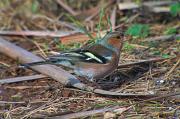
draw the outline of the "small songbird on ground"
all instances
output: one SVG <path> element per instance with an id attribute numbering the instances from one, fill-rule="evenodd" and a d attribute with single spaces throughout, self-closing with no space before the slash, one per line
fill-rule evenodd
<path id="1" fill-rule="evenodd" d="M 123 37 L 121 33 L 116 31 L 117 32 L 110 32 L 105 35 L 102 39 L 98 40 L 95 44 L 89 45 L 88 45 L 77 50 L 66 52 L 61 53 L 57 55 L 48 57 L 45 61 L 34 62 L 30 63 L 23 64 L 20 66 L 29 67 L 37 65 L 49 64 L 58 65 L 62 66 L 67 67 L 73 70 L 74 74 L 75 74 L 79 76 L 85 77 L 92 81 L 95 78 L 102 78 L 108 75 L 112 72 L 117 68 L 119 62 L 120 54 L 122 48 L 123 42 Z"/>

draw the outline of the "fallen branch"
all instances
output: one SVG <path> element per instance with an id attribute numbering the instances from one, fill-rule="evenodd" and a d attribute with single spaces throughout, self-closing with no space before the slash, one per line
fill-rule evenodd
<path id="1" fill-rule="evenodd" d="M 83 34 L 81 34 L 81 33 L 77 31 L 65 32 L 59 32 L 61 31 L 57 32 L 43 31 L 0 31 L 0 35 L 3 36 L 31 36 L 46 37 L 56 37 L 60 38 L 60 42 L 63 44 L 68 44 L 80 42 L 84 42 L 90 40 L 90 39 L 87 35 Z M 93 36 L 94 38 L 96 35 L 96 33 L 91 33 Z"/>
<path id="2" fill-rule="evenodd" d="M 170 8 L 166 7 L 150 7 L 149 10 L 155 13 L 169 13 L 170 12 Z"/>
<path id="3" fill-rule="evenodd" d="M 131 106 L 126 108 L 124 106 L 123 108 L 118 106 L 113 106 L 115 107 L 109 107 L 101 109 L 92 110 L 88 111 L 80 112 L 69 114 L 64 115 L 60 116 L 56 116 L 47 118 L 48 119 L 66 119 L 79 118 L 87 116 L 89 116 L 102 113 L 109 112 L 109 111 L 112 112 L 116 112 L 116 110 L 121 110 L 120 114 L 121 113 L 122 113 L 126 111 L 131 108 Z"/>
<path id="4" fill-rule="evenodd" d="M 169 59 L 167 58 L 151 58 L 153 59 L 143 60 L 142 60 L 138 62 L 134 62 L 123 64 L 119 64 L 118 68 L 129 67 L 127 66 L 137 65 L 145 63 L 157 62 Z"/>
<path id="5" fill-rule="evenodd" d="M 125 10 L 136 9 L 144 6 L 144 7 L 148 8 L 147 7 L 151 8 L 150 7 L 158 6 L 167 5 L 174 3 L 176 1 L 152 1 L 148 2 L 143 2 L 140 4 L 133 2 L 127 2 L 119 3 L 118 5 L 120 10 Z"/>
<path id="6" fill-rule="evenodd" d="M 167 94 L 164 94 L 160 96 L 155 97 L 145 100 L 141 101 L 137 103 L 133 103 L 136 104 L 142 104 L 142 103 L 156 100 L 156 101 L 160 99 L 166 98 L 167 100 L 168 97 L 172 97 L 175 96 L 180 95 L 180 91 L 178 92 L 171 93 Z"/>
<path id="7" fill-rule="evenodd" d="M 41 75 L 39 75 L 25 76 L 12 78 L 2 79 L 0 80 L 0 84 L 4 84 L 15 83 L 25 81 L 35 80 L 45 78 L 49 78 L 47 76 L 43 75 L 39 74 Z"/>
<path id="8" fill-rule="evenodd" d="M 79 32 L 75 31 L 68 32 L 60 31 L 56 32 L 44 31 L 0 31 L 0 35 L 16 36 L 34 36 L 49 37 L 62 37 L 70 35 L 77 33 Z"/>
<path id="9" fill-rule="evenodd" d="M 111 96 L 154 96 L 156 95 L 148 94 L 138 94 L 124 93 L 120 93 L 108 91 L 100 89 L 97 89 L 93 87 L 89 86 L 86 85 L 80 82 L 76 77 L 65 71 L 61 68 L 53 65 L 45 64 L 47 65 L 32 66 L 31 68 L 36 71 L 48 76 L 57 81 L 61 83 L 66 86 L 71 86 L 78 89 L 87 91 L 102 95 Z M 0 52 L 7 55 L 8 56 L 16 60 L 19 60 L 20 63 L 28 63 L 33 62 L 42 61 L 43 59 L 13 44 L 2 38 L 0 38 Z"/>
<path id="10" fill-rule="evenodd" d="M 79 13 L 75 11 L 71 8 L 71 7 L 64 3 L 64 1 L 60 0 L 56 0 L 57 3 L 61 6 L 72 15 L 75 16 Z"/>
<path id="11" fill-rule="evenodd" d="M 175 63 L 177 64 L 173 64 L 175 65 L 165 74 L 165 79 L 168 79 L 169 75 L 173 72 L 180 63 L 180 59 Z"/>
<path id="12" fill-rule="evenodd" d="M 150 42 L 155 41 L 163 41 L 174 40 L 178 38 L 180 38 L 180 34 L 175 34 L 177 35 L 167 35 L 154 37 L 148 38 L 147 37 L 144 41 Z"/>

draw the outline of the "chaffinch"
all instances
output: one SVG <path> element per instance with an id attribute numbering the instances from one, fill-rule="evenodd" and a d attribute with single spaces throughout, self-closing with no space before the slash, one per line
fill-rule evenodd
<path id="1" fill-rule="evenodd" d="M 123 44 L 123 38 L 120 36 L 122 36 L 119 31 L 118 33 L 117 31 L 115 32 L 110 32 L 105 35 L 102 39 L 98 40 L 95 44 L 89 45 L 88 45 L 77 50 L 66 52 L 60 53 L 60 54 L 48 57 L 45 61 L 35 62 L 30 63 L 22 64 L 22 66 L 28 67 L 37 65 L 48 64 L 58 65 L 67 67 L 72 69 L 75 74 L 79 76 L 85 77 L 92 81 L 93 78 L 102 78 L 106 76 L 116 69 L 117 68 L 120 56 L 120 52 Z"/>

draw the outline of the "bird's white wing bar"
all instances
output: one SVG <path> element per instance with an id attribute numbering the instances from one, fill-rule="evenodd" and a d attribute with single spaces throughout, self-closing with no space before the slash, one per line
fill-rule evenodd
<path id="1" fill-rule="evenodd" d="M 84 54 L 88 57 L 87 60 L 93 59 L 97 61 L 98 62 L 103 63 L 103 61 L 99 58 L 90 52 L 85 52 Z"/>

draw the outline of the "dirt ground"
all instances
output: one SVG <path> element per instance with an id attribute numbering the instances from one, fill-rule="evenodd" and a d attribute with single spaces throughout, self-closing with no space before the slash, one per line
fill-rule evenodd
<path id="1" fill-rule="evenodd" d="M 147 24 L 149 29 L 147 36 L 134 37 L 129 34 L 125 36 L 124 45 L 121 54 L 119 66 L 110 76 L 101 79 L 97 79 L 94 83 L 81 79 L 82 82 L 92 86 L 96 85 L 105 90 L 124 93 L 143 94 L 152 94 L 160 96 L 160 98 L 148 101 L 149 97 L 133 96 L 135 97 L 122 97 L 104 96 L 73 88 L 64 86 L 51 78 L 47 78 L 0 85 L 0 117 L 6 119 L 46 118 L 71 114 L 73 113 L 84 112 L 80 118 L 107 118 L 105 119 L 114 118 L 122 119 L 157 118 L 162 119 L 166 118 L 171 119 L 179 119 L 180 115 L 180 95 L 161 97 L 167 94 L 172 94 L 180 91 L 180 45 L 179 38 L 176 39 L 172 38 L 166 40 L 164 37 L 159 40 L 147 41 L 152 37 L 180 34 L 180 16 L 174 16 L 169 13 L 164 12 L 156 13 L 150 11 L 143 8 L 126 10 L 120 10 L 118 6 L 120 2 L 116 1 L 100 0 L 101 1 L 92 0 L 82 0 L 76 1 L 64 0 L 58 0 L 54 1 L 48 0 L 43 1 L 39 0 L 32 0 L 28 1 L 22 0 L 2 0 L 0 3 L 0 37 L 9 41 L 41 57 L 45 57 L 52 54 L 52 51 L 60 52 L 77 48 L 89 42 L 89 38 L 85 34 L 69 35 L 61 38 L 48 36 L 35 35 L 29 36 L 20 34 L 20 35 L 5 34 L 1 31 L 25 31 L 62 32 L 79 31 L 82 25 L 92 34 L 97 33 L 99 21 L 101 17 L 100 8 L 104 5 L 104 11 L 101 23 L 101 31 L 113 28 L 117 30 L 122 29 L 125 31 L 134 24 Z M 4 54 L 0 52 L 0 80 L 17 77 L 35 75 L 39 73 L 24 68 L 20 68 L 17 60 L 12 59 Z M 109 108 L 118 106 L 118 111 L 113 110 L 96 113 L 92 111 Z M 163 60 L 149 61 L 153 58 L 167 58 Z M 71 20 L 68 15 L 73 16 L 77 21 Z M 113 25 L 111 26 L 108 25 L 108 17 Z M 148 62 L 135 64 L 135 62 L 141 62 L 145 60 Z M 132 64 L 123 67 L 121 65 L 131 63 Z M 171 29 L 176 29 L 175 32 Z M 169 33 L 171 31 L 174 33 Z M 88 113 L 91 115 L 86 115 Z"/>

